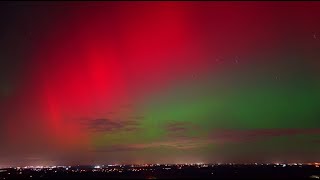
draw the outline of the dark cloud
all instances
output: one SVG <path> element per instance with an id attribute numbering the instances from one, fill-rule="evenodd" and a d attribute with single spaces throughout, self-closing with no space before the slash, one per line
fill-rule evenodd
<path id="1" fill-rule="evenodd" d="M 142 149 L 142 147 L 138 147 L 133 145 L 112 145 L 114 146 L 103 147 L 97 148 L 94 150 L 92 151 L 97 152 L 114 152 L 129 151 L 134 151 Z"/>
<path id="2" fill-rule="evenodd" d="M 249 130 L 229 129 L 215 129 L 217 130 L 213 130 L 210 134 L 209 137 L 213 142 L 220 143 L 235 143 L 250 142 L 255 141 L 262 140 L 274 137 L 290 136 L 299 135 L 320 135 L 320 129 L 259 129 Z"/>
<path id="3" fill-rule="evenodd" d="M 128 120 L 124 121 L 118 120 L 113 120 L 106 118 L 101 118 L 97 119 L 87 120 L 83 123 L 88 130 L 92 132 L 98 132 L 96 133 L 105 132 L 123 131 L 127 131 L 127 132 L 131 131 L 135 131 L 139 129 L 139 122 L 136 120 Z"/>
<path id="4" fill-rule="evenodd" d="M 185 127 L 184 123 L 183 125 L 179 124 L 169 124 L 171 125 L 167 125 L 166 130 L 171 133 L 174 132 L 174 133 L 181 132 L 186 132 L 188 129 L 188 127 Z"/>
<path id="5" fill-rule="evenodd" d="M 142 120 L 146 117 L 137 115 L 136 116 L 132 116 L 129 118 L 139 120 Z"/>
<path id="6" fill-rule="evenodd" d="M 165 125 L 165 129 L 168 136 L 172 138 L 182 138 L 189 137 L 190 135 L 190 134 L 198 132 L 200 129 L 200 127 L 193 123 L 189 122 L 173 122 Z"/>
<path id="7" fill-rule="evenodd" d="M 140 143 L 120 145 L 116 145 L 100 147 L 95 148 L 93 151 L 98 152 L 110 152 L 129 151 L 138 151 L 148 149 L 157 148 L 155 149 L 161 148 L 178 149 L 182 150 L 193 149 L 204 147 L 210 144 L 211 142 L 207 139 L 192 137 L 183 137 L 185 138 L 180 137 L 182 138 L 177 138 L 173 139 L 173 138 L 165 140 L 157 140 L 152 142 L 146 143 Z"/>

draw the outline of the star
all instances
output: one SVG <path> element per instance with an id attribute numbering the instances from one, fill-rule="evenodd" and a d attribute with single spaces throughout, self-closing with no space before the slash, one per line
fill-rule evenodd
<path id="1" fill-rule="evenodd" d="M 240 63 L 239 62 L 239 58 L 240 57 L 236 56 L 234 62 L 236 64 Z"/>

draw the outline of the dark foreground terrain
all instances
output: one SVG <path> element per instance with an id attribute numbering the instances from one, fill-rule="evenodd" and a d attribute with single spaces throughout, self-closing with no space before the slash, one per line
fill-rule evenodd
<path id="1" fill-rule="evenodd" d="M 170 165 L 150 164 L 148 165 L 117 165 L 95 166 L 63 166 L 41 167 L 13 167 L 0 169 L 0 180 L 17 179 L 109 179 L 113 178 L 128 179 L 157 179 L 180 178 L 223 179 L 305 179 L 319 179 L 320 175 L 320 167 L 316 164 L 241 164 L 178 164 Z"/>

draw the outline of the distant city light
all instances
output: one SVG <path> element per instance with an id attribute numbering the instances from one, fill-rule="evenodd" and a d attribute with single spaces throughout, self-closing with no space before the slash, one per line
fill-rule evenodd
<path id="1" fill-rule="evenodd" d="M 296 169 L 307 168 L 311 166 L 314 167 L 319 167 L 320 163 L 300 163 L 299 167 L 297 163 L 247 163 L 243 164 L 231 163 L 214 164 L 196 163 L 191 164 L 142 164 L 128 165 L 122 164 L 106 166 L 101 165 L 89 166 L 80 166 L 76 167 L 68 166 L 28 166 L 24 169 L 14 168 L 2 169 L 1 172 L 7 172 L 2 174 L 5 177 L 1 177 L 1 173 L 0 173 L 0 179 L 7 178 L 7 180 L 11 176 L 18 175 L 27 174 L 27 177 L 38 177 L 45 178 L 50 176 L 50 172 L 55 173 L 63 174 L 67 176 L 70 173 L 85 173 L 89 172 L 96 173 L 105 173 L 106 177 L 109 173 L 113 175 L 118 174 L 124 174 L 128 172 L 137 173 L 160 173 L 164 171 L 172 173 L 178 171 L 178 170 L 182 173 L 192 167 L 196 172 L 198 171 L 194 169 L 200 169 L 199 173 L 200 172 L 207 172 L 207 175 L 214 176 L 220 172 L 214 173 L 217 167 L 222 168 L 234 168 L 232 171 L 233 173 L 240 174 L 241 170 L 237 168 L 240 166 L 246 166 L 249 168 L 259 169 L 264 167 L 269 168 L 283 168 L 289 166 Z M 316 174 L 312 176 L 308 175 L 310 178 L 314 178 L 318 179 Z"/>

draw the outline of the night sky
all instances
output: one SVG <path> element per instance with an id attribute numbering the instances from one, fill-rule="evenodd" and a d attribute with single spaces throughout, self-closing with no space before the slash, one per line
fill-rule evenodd
<path id="1" fill-rule="evenodd" d="M 179 163 L 260 162 L 320 162 L 320 2 L 77 2 L 0 2 L 0 166 L 15 165 L 59 165 L 125 163 Z"/>

